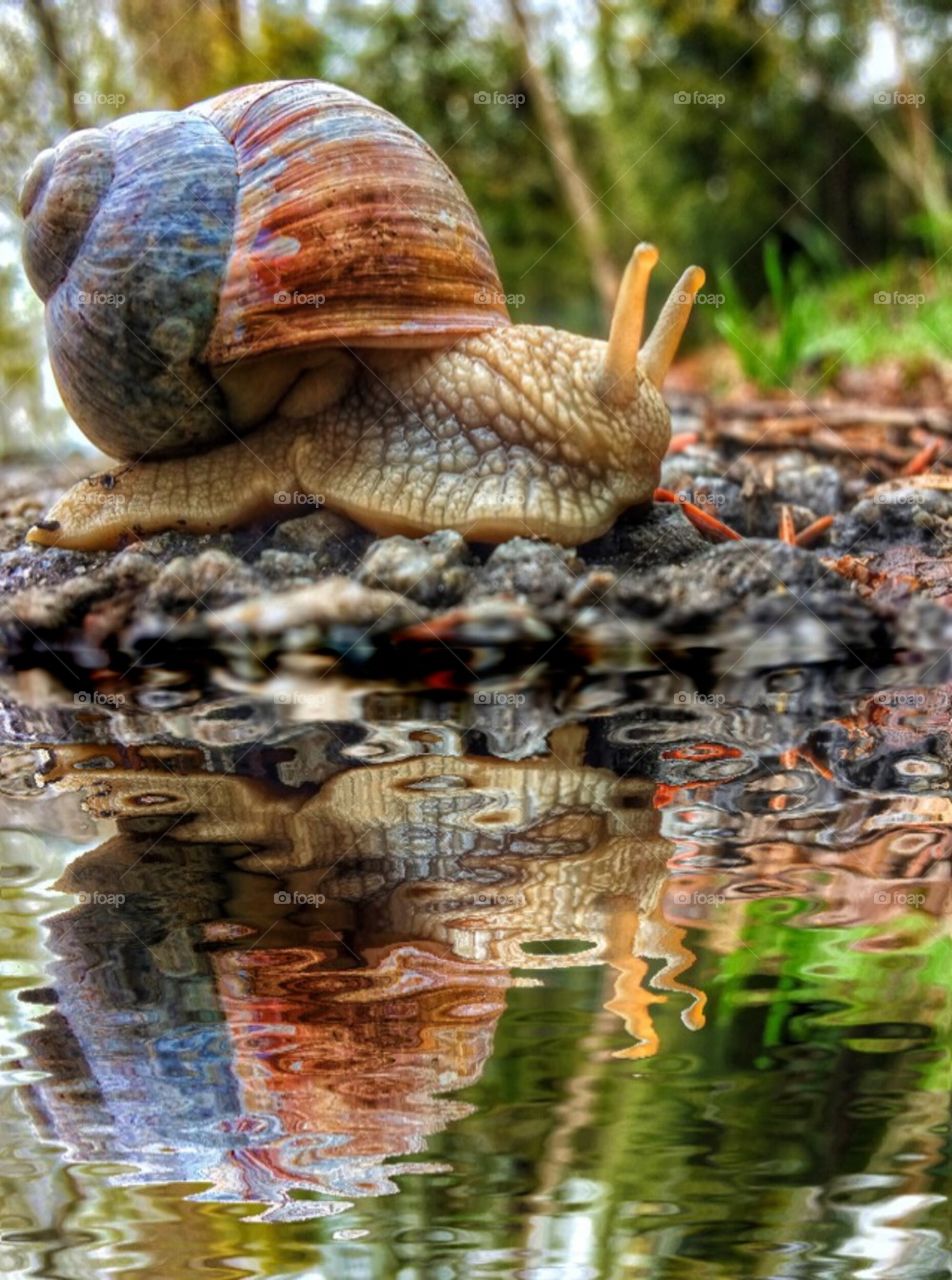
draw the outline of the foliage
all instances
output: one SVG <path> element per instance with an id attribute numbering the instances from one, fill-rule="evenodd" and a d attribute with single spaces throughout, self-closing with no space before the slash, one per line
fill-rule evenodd
<path id="1" fill-rule="evenodd" d="M 903 255 L 928 264 L 942 258 L 952 240 L 947 160 L 952 141 L 952 82 L 942 55 L 948 15 L 941 0 L 874 11 L 857 0 L 699 5 L 688 0 L 663 0 L 649 9 L 635 0 L 587 1 L 567 12 L 550 0 L 534 0 L 534 58 L 548 71 L 576 151 L 577 165 L 619 268 L 639 238 L 655 239 L 662 249 L 653 306 L 688 261 L 725 265 L 726 277 L 708 286 L 733 298 L 719 326 L 750 347 L 754 376 L 789 381 L 818 338 L 804 330 L 800 260 L 820 232 L 838 250 L 841 271 Z M 524 76 L 524 53 L 512 27 L 470 0 L 314 0 L 109 0 L 92 7 L 75 0 L 0 0 L 0 181 L 4 196 L 0 232 L 0 263 L 13 262 L 16 236 L 15 190 L 30 156 L 70 127 L 135 110 L 181 105 L 247 80 L 316 75 L 338 80 L 399 113 L 428 140 L 456 171 L 486 226 L 516 318 L 599 332 L 602 322 L 583 239 L 565 202 L 552 152 Z M 762 351 L 750 324 L 762 299 L 774 310 L 778 330 Z M 893 66 L 876 78 L 869 51 L 893 42 Z M 712 308 L 700 308 L 693 339 L 713 336 Z M 11 295 L 24 285 L 0 280 L 2 311 L 16 310 Z M 762 245 L 766 234 L 776 241 L 764 272 Z M 41 355 L 39 334 L 26 334 L 35 360 Z M 3 346 L 0 376 L 10 378 Z M 857 360 L 862 342 L 841 357 Z"/>
<path id="2" fill-rule="evenodd" d="M 734 351 L 745 377 L 760 385 L 807 392 L 834 378 L 845 367 L 900 361 L 912 377 L 949 358 L 947 335 L 952 332 L 952 272 L 941 266 L 930 268 L 928 263 L 893 259 L 867 271 L 822 270 L 815 260 L 801 254 L 784 268 L 775 241 L 768 241 L 764 250 L 764 274 L 770 294 L 754 306 L 745 303 L 729 271 L 722 274 L 724 303 L 714 319 L 718 331 Z"/>

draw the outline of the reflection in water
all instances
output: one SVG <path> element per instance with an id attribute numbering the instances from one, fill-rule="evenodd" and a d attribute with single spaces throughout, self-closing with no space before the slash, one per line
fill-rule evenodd
<path id="1" fill-rule="evenodd" d="M 659 837 L 650 784 L 621 779 L 581 762 L 584 731 L 559 734 L 552 757 L 520 762 L 425 754 L 341 770 L 315 790 L 285 788 L 260 778 L 188 772 L 188 755 L 143 749 L 130 764 L 96 748 L 60 747 L 51 753 L 41 783 L 58 794 L 75 789 L 94 818 L 115 821 L 119 833 L 71 866 L 57 888 L 81 895 L 81 905 L 51 921 L 58 1003 L 46 1029 L 28 1038 L 36 1063 L 81 1060 L 91 1090 L 55 1078 L 37 1088 L 57 1132 L 83 1158 L 135 1160 L 135 1178 L 213 1181 L 206 1198 L 270 1202 L 272 1218 L 320 1211 L 320 1204 L 288 1200 L 291 1188 L 349 1196 L 393 1191 L 385 1160 L 424 1151 L 427 1136 L 468 1112 L 468 1105 L 444 1096 L 479 1079 L 513 972 L 606 962 L 616 974 L 608 1005 L 637 1041 L 620 1052 L 636 1058 L 658 1047 L 649 1006 L 666 988 L 688 994 L 687 1022 L 700 1026 L 701 997 L 677 981 L 692 958 L 656 906 L 669 846 Z M 654 993 L 643 986 L 651 958 L 665 962 Z M 582 947 L 563 955 L 551 943 Z"/>
<path id="2" fill-rule="evenodd" d="M 77 1168 L 100 1168 L 111 1187 L 144 1190 L 171 1183 L 207 1213 L 230 1202 L 251 1231 L 327 1216 L 343 1223 L 335 1250 L 369 1232 L 393 1257 L 354 1274 L 397 1275 L 399 1262 L 457 1265 L 459 1275 L 594 1276 L 923 1276 L 946 1274 L 949 1083 L 949 782 L 923 773 L 922 761 L 946 752 L 931 708 L 917 705 L 916 741 L 900 707 L 876 703 L 770 754 L 726 737 L 727 713 L 694 736 L 683 722 L 654 726 L 640 713 L 555 730 L 545 755 L 513 760 L 465 753 L 449 735 L 415 724 L 238 753 L 226 771 L 209 772 L 207 754 L 189 747 L 64 745 L 7 756 L 9 825 L 83 842 L 45 906 L 47 959 L 19 997 L 32 1018 L 15 1045 L 21 1094 L 36 1126 Z M 286 1237 L 304 1250 L 279 1269 L 264 1242 L 256 1274 L 306 1275 L 307 1237 Z M 187 1256 L 226 1255 L 207 1240 Z M 428 1188 L 424 1215 L 413 1186 Z"/>

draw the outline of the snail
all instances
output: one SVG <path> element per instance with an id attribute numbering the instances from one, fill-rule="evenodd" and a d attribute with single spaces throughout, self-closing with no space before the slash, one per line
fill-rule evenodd
<path id="1" fill-rule="evenodd" d="M 512 323 L 488 243 L 461 186 L 428 145 L 396 117 L 357 95 L 319 80 L 273 82 L 238 88 L 184 110 L 138 113 L 68 137 L 36 159 L 21 188 L 26 274 L 43 301 L 52 367 L 66 408 L 89 439 L 126 465 L 75 484 L 27 535 L 35 543 L 93 550 L 162 530 L 218 531 L 319 502 L 382 535 L 456 529 L 471 540 L 494 542 L 526 534 L 573 545 L 603 534 L 625 509 L 650 502 L 670 435 L 670 417 L 659 390 L 705 276 L 697 266 L 683 273 L 640 352 L 648 279 L 659 253 L 648 243 L 637 246 L 624 274 L 607 342 L 541 326 Z"/>

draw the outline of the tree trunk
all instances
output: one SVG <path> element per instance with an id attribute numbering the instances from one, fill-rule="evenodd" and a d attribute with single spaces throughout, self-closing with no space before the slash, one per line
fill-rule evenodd
<path id="1" fill-rule="evenodd" d="M 61 114 L 71 128 L 78 128 L 82 123 L 78 99 L 80 88 L 78 78 L 66 59 L 56 16 L 46 0 L 27 0 L 27 7 L 33 19 L 43 51 L 43 56 L 49 65 L 54 81 L 60 89 Z"/>
<path id="2" fill-rule="evenodd" d="M 509 8 L 524 56 L 526 80 L 532 96 L 532 104 L 542 130 L 543 140 L 553 159 L 557 178 L 567 205 L 581 236 L 589 264 L 590 274 L 607 322 L 611 316 L 619 284 L 619 275 L 608 250 L 598 210 L 598 201 L 583 178 L 571 134 L 550 78 L 543 65 L 533 58 L 528 16 L 521 0 L 508 0 Z"/>

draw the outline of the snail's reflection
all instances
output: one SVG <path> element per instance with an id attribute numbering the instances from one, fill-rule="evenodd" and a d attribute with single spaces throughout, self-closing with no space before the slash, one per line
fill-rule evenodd
<path id="1" fill-rule="evenodd" d="M 139 1177 L 210 1182 L 209 1198 L 267 1202 L 271 1217 L 303 1212 L 288 1192 L 304 1188 L 345 1196 L 393 1189 L 392 1174 L 413 1169 L 406 1158 L 426 1153 L 427 1138 L 469 1110 L 453 1093 L 479 1079 L 511 985 L 533 979 L 521 971 L 602 962 L 611 978 L 606 1005 L 628 1029 L 630 1057 L 655 1051 L 651 1005 L 676 989 L 688 1022 L 700 1022 L 702 998 L 678 979 L 691 962 L 680 928 L 666 924 L 658 903 L 669 845 L 659 837 L 650 786 L 584 764 L 582 732 L 557 734 L 550 757 L 517 762 L 429 754 L 342 770 L 311 789 L 288 789 L 266 779 L 202 773 L 186 753 L 157 749 L 122 755 L 97 748 L 58 749 L 50 755 L 44 787 L 80 793 L 90 816 L 116 822 L 116 835 L 74 863 L 58 886 L 80 896 L 78 906 L 52 920 L 53 989 L 33 996 L 57 1001 L 29 1042 L 33 1063 L 51 1073 L 35 1093 L 53 1131 L 81 1158 L 128 1161 Z M 648 963 L 663 961 L 649 985 Z"/>

